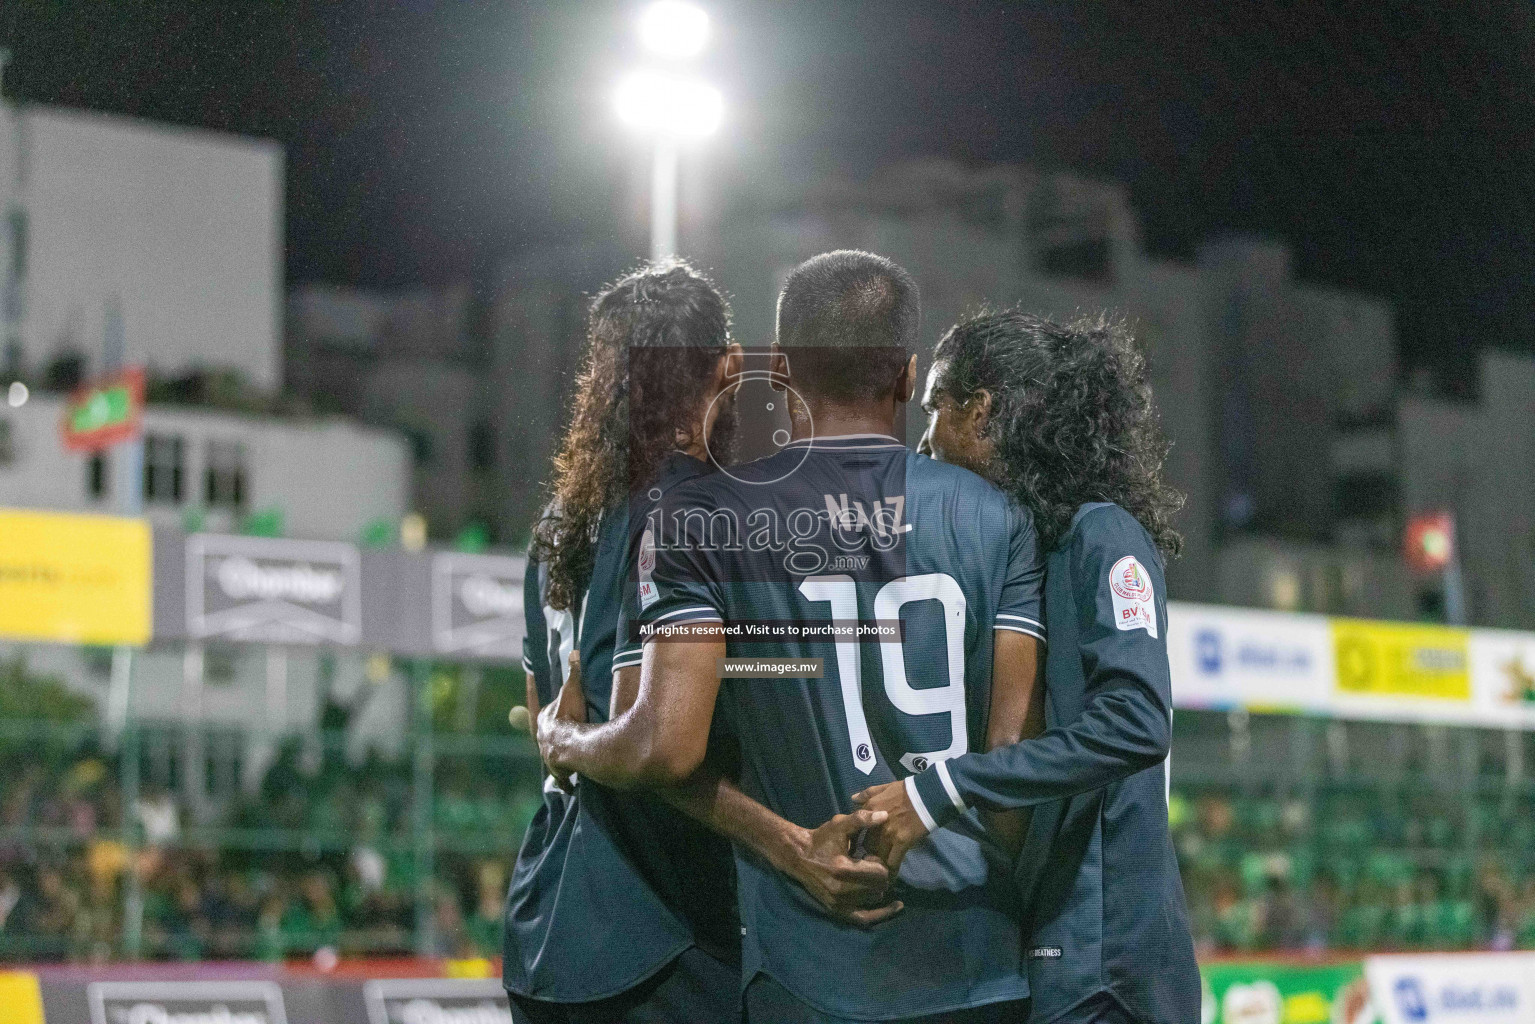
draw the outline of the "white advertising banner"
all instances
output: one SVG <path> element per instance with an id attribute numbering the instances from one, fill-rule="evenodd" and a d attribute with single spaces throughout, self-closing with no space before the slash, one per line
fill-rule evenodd
<path id="1" fill-rule="evenodd" d="M 1325 616 L 1274 613 L 1247 609 L 1227 608 L 1174 602 L 1169 604 L 1169 650 L 1175 706 L 1217 709 L 1239 707 L 1260 710 L 1323 712 L 1329 708 L 1334 684 L 1334 662 L 1329 621 Z"/>
<path id="2" fill-rule="evenodd" d="M 1379 621 L 1174 602 L 1169 602 L 1168 649 L 1175 707 L 1322 714 L 1351 719 L 1458 724 L 1497 728 L 1535 730 L 1535 633 L 1450 627 L 1436 624 Z"/>
<path id="3" fill-rule="evenodd" d="M 1535 952 L 1371 956 L 1366 959 L 1365 971 L 1373 1001 L 1384 1024 L 1535 1024 Z"/>
<path id="4" fill-rule="evenodd" d="M 1485 724 L 1498 724 L 1535 729 L 1535 634 L 1500 630 L 1473 630 L 1469 646 L 1469 657 L 1473 704 L 1479 721 Z"/>

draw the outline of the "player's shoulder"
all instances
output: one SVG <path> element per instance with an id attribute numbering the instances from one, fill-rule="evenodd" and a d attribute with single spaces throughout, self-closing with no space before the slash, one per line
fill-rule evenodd
<path id="1" fill-rule="evenodd" d="M 1033 522 L 1030 511 L 984 477 L 968 469 L 934 459 L 921 453 L 912 452 L 908 455 L 907 476 L 907 493 L 914 517 L 930 512 L 934 506 L 947 508 L 948 513 L 972 522 L 982 530 L 994 529 L 1004 534 L 1020 530 L 1031 531 Z"/>
<path id="2" fill-rule="evenodd" d="M 940 461 L 919 452 L 907 451 L 907 481 L 908 493 L 917 492 L 956 497 L 1001 507 L 1010 504 L 1005 494 L 991 482 L 971 470 L 949 463 Z"/>
<path id="3" fill-rule="evenodd" d="M 676 481 L 665 487 L 653 487 L 647 493 L 650 504 L 674 508 L 701 505 L 719 505 L 721 496 L 729 490 L 730 479 L 728 474 L 715 472 L 701 474 Z"/>
<path id="4" fill-rule="evenodd" d="M 658 505 L 671 503 L 680 496 L 685 498 L 701 489 L 711 478 L 717 476 L 714 465 L 674 452 L 662 465 L 659 471 L 649 485 L 638 490 L 634 494 L 630 509 L 643 512 Z"/>
<path id="5" fill-rule="evenodd" d="M 1150 533 L 1129 511 L 1116 503 L 1108 502 L 1089 502 L 1079 507 L 1074 515 L 1067 533 L 1058 546 L 1064 548 L 1074 548 L 1084 553 L 1098 551 L 1148 560 L 1156 568 L 1161 569 L 1161 556 Z"/>

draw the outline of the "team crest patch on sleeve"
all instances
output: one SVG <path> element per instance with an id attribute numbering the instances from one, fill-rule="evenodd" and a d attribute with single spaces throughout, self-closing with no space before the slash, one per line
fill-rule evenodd
<path id="1" fill-rule="evenodd" d="M 1123 557 L 1114 564 L 1109 575 L 1113 610 L 1116 628 L 1126 631 L 1143 628 L 1153 639 L 1158 636 L 1153 585 L 1149 574 L 1133 555 Z"/>
<path id="2" fill-rule="evenodd" d="M 656 556 L 654 534 L 648 527 L 642 537 L 637 563 L 639 580 L 638 585 L 638 596 L 642 611 L 647 609 L 659 599 L 658 589 L 653 580 L 653 573 L 656 563 Z"/>

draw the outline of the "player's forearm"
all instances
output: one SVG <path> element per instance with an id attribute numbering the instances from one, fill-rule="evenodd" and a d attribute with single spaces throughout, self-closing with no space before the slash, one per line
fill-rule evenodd
<path id="1" fill-rule="evenodd" d="M 941 826 L 962 813 L 959 804 L 996 811 L 1027 807 L 1052 800 L 1068 798 L 1106 786 L 1159 763 L 1167 756 L 1171 730 L 1166 704 L 1139 689 L 1119 689 L 1097 697 L 1074 723 L 987 753 L 972 753 L 935 765 L 915 778 L 915 785 L 929 814 Z"/>
<path id="2" fill-rule="evenodd" d="M 734 783 L 720 776 L 699 772 L 680 785 L 659 789 L 656 794 L 678 810 L 761 857 L 780 871 L 788 872 L 793 862 L 808 842 L 809 831 L 784 819 L 740 790 Z"/>
<path id="3" fill-rule="evenodd" d="M 686 777 L 686 772 L 680 773 L 673 760 L 660 754 L 658 745 L 646 724 L 630 713 L 606 723 L 581 723 L 559 720 L 550 725 L 545 734 L 545 755 L 552 769 L 569 774 L 577 774 L 615 789 L 671 785 Z"/>

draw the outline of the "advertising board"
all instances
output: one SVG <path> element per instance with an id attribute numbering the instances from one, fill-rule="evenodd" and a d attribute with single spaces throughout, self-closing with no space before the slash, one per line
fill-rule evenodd
<path id="1" fill-rule="evenodd" d="M 1528 1024 L 1535 1021 L 1535 952 L 1377 955 L 1366 959 L 1365 970 L 1374 1001 L 1385 1024 Z"/>
<path id="2" fill-rule="evenodd" d="M 100 645 L 142 645 L 150 640 L 152 623 L 152 540 L 148 524 L 137 519 L 0 509 L 0 637 L 7 639 Z"/>

